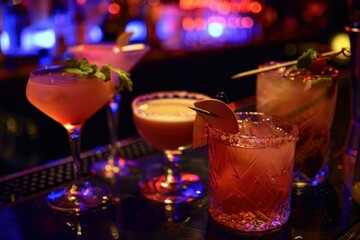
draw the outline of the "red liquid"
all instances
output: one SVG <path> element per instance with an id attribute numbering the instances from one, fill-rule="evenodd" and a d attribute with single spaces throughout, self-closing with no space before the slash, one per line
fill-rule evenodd
<path id="1" fill-rule="evenodd" d="M 213 219 L 230 230 L 236 232 L 262 232 L 277 229 L 283 225 L 288 219 L 290 214 L 290 203 L 292 184 L 295 148 L 297 131 L 289 125 L 276 121 L 266 121 L 269 117 L 264 114 L 263 121 L 255 121 L 251 124 L 244 120 L 240 125 L 248 130 L 243 133 L 227 134 L 210 127 L 209 132 L 208 142 L 210 177 L 210 203 L 209 212 Z"/>

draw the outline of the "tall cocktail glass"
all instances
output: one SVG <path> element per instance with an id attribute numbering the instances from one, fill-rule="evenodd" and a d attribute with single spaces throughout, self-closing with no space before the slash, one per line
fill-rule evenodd
<path id="1" fill-rule="evenodd" d="M 69 53 L 74 57 L 78 59 L 85 58 L 90 62 L 97 63 L 101 66 L 105 64 L 109 64 L 113 67 L 118 68 L 126 72 L 131 71 L 136 64 L 149 52 L 150 48 L 149 46 L 142 44 L 135 44 L 124 46 L 122 47 L 112 43 L 104 43 L 100 44 L 86 44 L 76 45 L 68 48 Z M 115 81 L 117 90 L 108 105 L 106 111 L 110 137 L 110 155 L 106 161 L 102 161 L 93 165 L 92 170 L 99 175 L 107 177 L 118 176 L 126 176 L 130 173 L 129 168 L 124 158 L 120 156 L 118 150 L 119 146 L 118 137 L 119 116 L 122 98 L 121 93 L 118 89 L 120 84 L 118 76 L 114 74 L 113 78 Z"/>
<path id="2" fill-rule="evenodd" d="M 142 95 L 135 98 L 132 103 L 133 118 L 136 129 L 142 138 L 154 147 L 164 152 L 168 165 L 163 174 L 157 176 L 153 176 L 149 179 L 143 179 L 139 184 L 141 193 L 147 198 L 157 202 L 169 204 L 188 202 L 198 199 L 204 196 L 205 186 L 199 176 L 191 173 L 181 173 L 179 170 L 179 164 L 181 156 L 184 150 L 190 148 L 193 140 L 193 127 L 196 113 L 188 107 L 193 105 L 194 102 L 208 97 L 202 94 L 183 91 L 168 91 L 166 92 L 158 92 Z"/>
<path id="3" fill-rule="evenodd" d="M 302 187 L 317 186 L 326 179 L 330 150 L 330 130 L 332 125 L 336 104 L 338 83 L 337 78 L 338 70 L 328 66 L 321 74 L 313 74 L 305 70 L 288 73 L 286 68 L 281 68 L 271 71 L 261 73 L 257 75 L 256 98 L 256 110 L 270 114 L 284 117 L 293 121 L 299 126 L 299 140 L 296 148 L 293 187 Z M 270 62 L 259 67 L 276 64 L 278 62 Z"/>
<path id="4" fill-rule="evenodd" d="M 253 112 L 236 112 L 240 131 L 236 134 L 226 133 L 212 126 L 208 126 L 208 143 L 210 178 L 210 203 L 209 212 L 212 218 L 223 227 L 231 232 L 242 234 L 253 233 L 263 233 L 279 229 L 289 219 L 295 147 L 298 131 L 296 125 L 289 121 L 279 117 Z"/>
<path id="5" fill-rule="evenodd" d="M 73 168 L 74 180 L 71 184 L 55 190 L 47 196 L 47 202 L 52 208 L 63 211 L 73 211 L 77 212 L 101 205 L 110 198 L 110 191 L 104 186 L 90 180 L 84 180 L 81 175 L 80 152 L 80 138 L 83 125 L 89 118 L 109 102 L 114 95 L 115 87 L 114 81 L 110 80 L 106 82 L 97 78 L 86 78 L 64 72 L 63 66 L 51 66 L 38 69 L 30 73 L 26 88 L 26 96 L 30 103 L 45 114 L 62 125 L 67 131 L 69 137 L 73 160 Z"/>

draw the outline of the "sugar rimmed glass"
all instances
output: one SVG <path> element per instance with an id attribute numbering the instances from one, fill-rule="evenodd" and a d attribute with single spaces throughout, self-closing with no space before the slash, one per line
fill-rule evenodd
<path id="1" fill-rule="evenodd" d="M 210 205 L 209 209 L 210 215 L 218 224 L 231 232 L 238 234 L 263 234 L 277 230 L 289 219 L 295 147 L 298 131 L 296 125 L 286 119 L 257 112 L 236 112 L 240 130 L 237 134 L 226 133 L 212 126 L 208 126 L 208 142 L 210 186 Z"/>

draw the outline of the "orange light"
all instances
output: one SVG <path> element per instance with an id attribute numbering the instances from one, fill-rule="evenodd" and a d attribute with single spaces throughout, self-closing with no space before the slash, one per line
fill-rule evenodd
<path id="1" fill-rule="evenodd" d="M 220 14 L 224 14 L 225 15 L 230 13 L 230 6 L 229 2 L 223 1 L 222 2 L 218 2 L 217 9 L 217 10 Z"/>
<path id="2" fill-rule="evenodd" d="M 239 8 L 240 12 L 246 13 L 249 12 L 249 5 L 248 1 L 242 1 L 241 3 L 240 1 Z"/>
<path id="3" fill-rule="evenodd" d="M 185 17 L 182 22 L 182 28 L 185 30 L 190 31 L 194 29 L 194 23 L 193 19 L 189 17 Z"/>
<path id="4" fill-rule="evenodd" d="M 230 2 L 230 9 L 231 13 L 239 13 L 240 11 L 240 3 L 236 2 Z"/>
<path id="5" fill-rule="evenodd" d="M 251 12 L 256 13 L 257 13 L 261 12 L 262 8 L 262 5 L 258 2 L 255 1 L 251 3 L 250 4 L 249 8 Z"/>
<path id="6" fill-rule="evenodd" d="M 184 10 L 190 10 L 194 7 L 193 6 L 192 0 L 180 0 L 179 3 L 179 7 Z"/>
<path id="7" fill-rule="evenodd" d="M 116 3 L 111 3 L 108 8 L 108 12 L 111 14 L 115 15 L 120 13 L 120 9 L 121 9 L 120 5 Z"/>
<path id="8" fill-rule="evenodd" d="M 195 20 L 194 24 L 196 29 L 199 30 L 204 30 L 206 27 L 206 23 L 205 19 L 201 17 L 197 17 Z"/>

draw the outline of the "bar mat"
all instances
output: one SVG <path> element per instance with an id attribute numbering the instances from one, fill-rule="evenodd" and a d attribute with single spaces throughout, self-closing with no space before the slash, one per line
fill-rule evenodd
<path id="1" fill-rule="evenodd" d="M 350 230 L 345 233 L 342 237 L 338 238 L 338 240 L 359 240 L 360 238 L 360 223 L 356 223 Z"/>
<path id="2" fill-rule="evenodd" d="M 65 158 L 54 161 L 48 164 L 20 172 L 6 177 L 0 178 L 0 207 L 10 204 L 40 192 L 72 180 L 73 179 L 72 158 L 70 157 Z M 143 157 L 158 151 L 139 138 L 122 141 L 118 150 L 122 157 L 129 159 L 135 159 Z M 92 163 L 101 161 L 109 156 L 109 152 L 107 147 L 101 147 L 82 153 L 81 158 L 82 163 L 81 164 L 83 176 L 90 175 L 90 167 Z"/>

